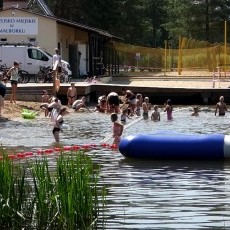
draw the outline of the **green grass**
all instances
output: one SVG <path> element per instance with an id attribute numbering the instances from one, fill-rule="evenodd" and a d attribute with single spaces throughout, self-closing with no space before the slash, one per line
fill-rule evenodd
<path id="1" fill-rule="evenodd" d="M 89 229 L 96 228 L 98 218 L 103 219 L 103 208 L 105 205 L 105 188 L 99 184 L 99 167 L 95 168 L 91 158 L 84 154 L 84 152 L 72 152 L 68 155 L 61 154 L 60 156 L 52 160 L 52 165 L 55 160 L 55 166 L 50 166 L 48 160 L 44 157 L 37 158 L 33 161 L 23 162 L 14 162 L 8 158 L 6 153 L 2 150 L 0 150 L 4 157 L 0 162 L 0 223 L 1 229 L 20 229 L 28 227 L 36 229 Z"/>

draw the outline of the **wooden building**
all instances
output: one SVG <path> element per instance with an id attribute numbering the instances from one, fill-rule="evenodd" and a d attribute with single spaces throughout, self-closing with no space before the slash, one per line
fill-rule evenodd
<path id="1" fill-rule="evenodd" d="M 33 0 L 27 1 L 23 0 L 19 1 L 7 0 L 3 0 L 3 6 L 0 12 L 0 22 L 1 26 L 0 31 L 0 43 L 31 43 L 40 47 L 51 54 L 54 52 L 54 48 L 58 47 L 61 52 L 62 58 L 70 63 L 74 78 L 75 77 L 84 76 L 88 74 L 91 76 L 100 75 L 104 73 L 104 69 L 106 69 L 108 75 L 116 75 L 119 71 L 119 61 L 117 52 L 108 45 L 112 42 L 121 40 L 121 39 L 112 35 L 106 31 L 91 27 L 61 18 L 55 17 L 43 0 Z"/>

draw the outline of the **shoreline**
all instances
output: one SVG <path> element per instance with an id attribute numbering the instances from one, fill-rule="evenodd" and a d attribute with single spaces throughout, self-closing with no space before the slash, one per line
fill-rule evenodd
<path id="1" fill-rule="evenodd" d="M 17 103 L 10 103 L 10 101 L 6 100 L 5 99 L 4 106 L 2 109 L 2 112 L 0 118 L 0 122 L 3 121 L 3 122 L 6 121 L 15 120 L 19 118 L 21 118 L 23 119 L 21 114 L 23 110 L 23 109 L 27 109 L 33 111 L 33 112 L 37 112 L 39 117 L 42 116 L 43 112 L 40 108 L 41 103 L 37 102 L 27 101 L 17 101 Z"/>

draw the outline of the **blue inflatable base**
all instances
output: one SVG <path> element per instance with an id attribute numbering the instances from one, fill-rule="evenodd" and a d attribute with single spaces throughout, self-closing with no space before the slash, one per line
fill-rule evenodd
<path id="1" fill-rule="evenodd" d="M 159 134 L 147 135 L 143 135 L 143 134 L 124 137 L 121 141 L 119 146 L 119 150 L 123 156 L 130 158 L 136 158 L 145 159 L 149 158 L 154 159 L 200 159 L 204 160 L 223 159 L 225 158 L 224 151 L 224 139 L 225 135 L 220 134 L 204 135 L 195 135 L 173 134 L 166 133 L 168 134 L 157 133 Z"/>

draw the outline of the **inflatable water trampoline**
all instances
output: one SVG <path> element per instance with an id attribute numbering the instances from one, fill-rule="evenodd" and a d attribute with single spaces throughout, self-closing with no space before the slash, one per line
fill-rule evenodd
<path id="1" fill-rule="evenodd" d="M 208 160 L 221 159 L 221 160 L 230 158 L 230 135 L 217 134 L 203 135 L 193 135 L 165 133 L 157 133 L 155 134 L 145 134 L 133 135 L 122 138 L 119 146 L 119 150 L 123 156 L 128 158 L 151 159 L 197 159 Z"/>

